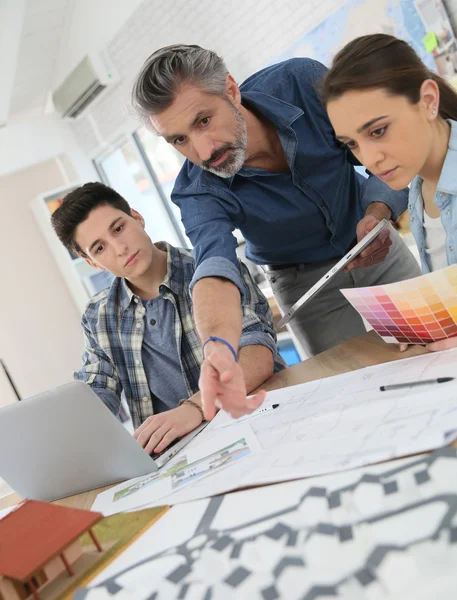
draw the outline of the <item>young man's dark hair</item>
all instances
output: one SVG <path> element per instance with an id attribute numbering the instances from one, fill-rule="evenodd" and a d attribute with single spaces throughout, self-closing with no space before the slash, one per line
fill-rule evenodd
<path id="1" fill-rule="evenodd" d="M 85 257 L 85 253 L 78 245 L 74 239 L 75 230 L 82 222 L 86 220 L 90 212 L 99 206 L 105 205 L 109 205 L 120 210 L 129 215 L 131 214 L 131 209 L 127 201 L 113 189 L 99 182 L 91 182 L 85 184 L 66 195 L 61 205 L 52 215 L 51 219 L 52 225 L 56 233 L 60 240 L 67 249 L 74 254 L 78 254 Z"/>

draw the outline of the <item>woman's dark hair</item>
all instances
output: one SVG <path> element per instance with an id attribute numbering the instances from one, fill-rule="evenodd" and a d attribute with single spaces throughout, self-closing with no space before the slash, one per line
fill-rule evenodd
<path id="1" fill-rule="evenodd" d="M 416 104 L 420 98 L 420 89 L 424 80 L 431 79 L 437 83 L 440 93 L 439 114 L 442 118 L 457 120 L 457 93 L 443 78 L 431 71 L 425 66 L 411 46 L 404 41 L 385 34 L 374 34 L 359 37 L 350 42 L 335 56 L 333 64 L 321 86 L 321 96 L 325 105 L 341 96 L 346 92 L 356 90 L 383 88 L 393 95 L 406 96 L 412 104 Z"/>
<path id="2" fill-rule="evenodd" d="M 93 182 L 84 184 L 66 195 L 61 204 L 53 213 L 51 219 L 52 226 L 60 240 L 67 249 L 74 254 L 78 254 L 82 256 L 86 256 L 84 252 L 75 241 L 74 237 L 76 229 L 81 223 L 87 219 L 91 211 L 100 206 L 109 205 L 120 210 L 129 215 L 131 214 L 131 209 L 127 201 L 113 189 L 99 182 Z"/>

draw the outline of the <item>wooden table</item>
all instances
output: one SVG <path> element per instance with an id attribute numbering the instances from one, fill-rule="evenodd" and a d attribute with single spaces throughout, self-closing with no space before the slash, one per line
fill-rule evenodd
<path id="1" fill-rule="evenodd" d="M 361 368 L 423 354 L 427 352 L 422 346 L 415 346 L 401 353 L 396 345 L 384 343 L 375 332 L 372 331 L 368 333 L 348 341 L 305 361 L 274 375 L 262 387 L 268 390 L 272 390 L 302 383 L 325 377 L 341 374 Z M 98 493 L 107 489 L 111 486 L 101 488 L 56 501 L 56 503 L 71 507 L 89 509 Z M 15 493 L 0 499 L 0 509 L 16 504 L 22 499 Z"/>

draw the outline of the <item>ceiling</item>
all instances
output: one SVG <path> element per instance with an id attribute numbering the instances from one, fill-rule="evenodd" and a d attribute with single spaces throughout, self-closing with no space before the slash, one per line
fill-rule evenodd
<path id="1" fill-rule="evenodd" d="M 74 0 L 0 0 L 0 84 L 2 92 L 0 102 L 0 124 L 15 122 L 36 114 L 43 114 L 46 108 L 60 51 L 65 38 L 64 34 L 69 17 L 74 5 Z"/>

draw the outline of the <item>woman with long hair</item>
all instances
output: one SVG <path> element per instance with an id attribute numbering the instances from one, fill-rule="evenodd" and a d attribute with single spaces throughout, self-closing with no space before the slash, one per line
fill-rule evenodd
<path id="1" fill-rule="evenodd" d="M 425 273 L 457 263 L 457 92 L 442 78 L 429 70 L 406 42 L 389 35 L 375 34 L 357 38 L 345 46 L 336 56 L 322 86 L 321 94 L 338 140 L 347 147 L 364 166 L 394 189 L 399 190 L 411 184 L 409 196 L 410 226 L 419 249 L 422 268 Z M 428 345 L 433 350 L 457 346 L 457 337 Z"/>

